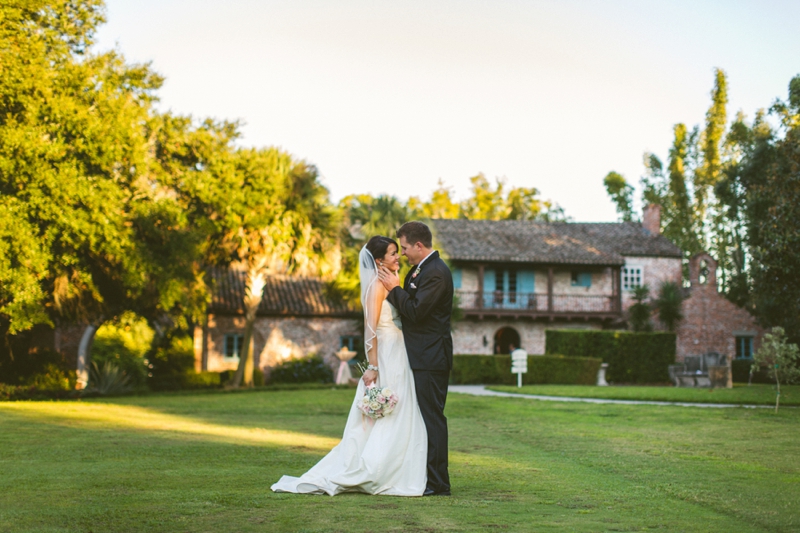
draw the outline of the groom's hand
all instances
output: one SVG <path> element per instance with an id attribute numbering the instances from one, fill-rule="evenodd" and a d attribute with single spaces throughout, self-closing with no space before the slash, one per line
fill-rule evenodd
<path id="1" fill-rule="evenodd" d="M 395 287 L 399 286 L 399 280 L 396 274 L 385 267 L 379 267 L 378 275 L 379 279 L 385 287 L 387 291 L 391 291 Z"/>
<path id="2" fill-rule="evenodd" d="M 363 375 L 363 380 L 366 386 L 368 386 L 376 382 L 379 373 L 374 370 L 366 370 Z"/>

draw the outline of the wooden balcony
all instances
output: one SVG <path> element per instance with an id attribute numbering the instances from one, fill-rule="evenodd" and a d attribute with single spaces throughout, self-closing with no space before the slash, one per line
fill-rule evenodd
<path id="1" fill-rule="evenodd" d="M 621 318 L 621 307 L 618 295 L 583 295 L 486 291 L 473 291 L 457 290 L 458 305 L 464 315 L 478 318 L 501 317 L 544 319 L 588 320 L 593 319 L 612 320 Z"/>

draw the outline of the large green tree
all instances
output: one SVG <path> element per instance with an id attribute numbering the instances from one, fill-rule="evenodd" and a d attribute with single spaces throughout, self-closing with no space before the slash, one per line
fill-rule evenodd
<path id="1" fill-rule="evenodd" d="M 14 334 L 41 323 L 64 321 L 98 321 L 130 308 L 151 315 L 183 316 L 186 301 L 193 301 L 198 287 L 192 265 L 174 260 L 184 252 L 191 257 L 193 243 L 180 229 L 186 220 L 170 198 L 159 196 L 153 185 L 151 142 L 152 103 L 162 80 L 145 65 L 130 65 L 116 52 L 93 55 L 90 51 L 95 28 L 105 19 L 101 1 L 21 1 L 5 2 L 0 8 L 0 198 L 4 248 L 19 251 L 19 257 L 6 259 L 1 274 L 19 288 L 4 281 L 0 304 L 0 334 Z"/>
<path id="2" fill-rule="evenodd" d="M 792 343 L 800 341 L 800 286 L 798 279 L 800 260 L 800 74 L 789 83 L 789 98 L 785 101 L 778 101 L 771 110 L 780 120 L 780 130 L 774 131 L 764 122 L 754 124 L 751 145 L 743 159 L 740 175 L 741 185 L 745 191 L 747 215 L 747 239 L 752 259 L 750 264 L 755 309 L 764 327 L 783 327 Z"/>

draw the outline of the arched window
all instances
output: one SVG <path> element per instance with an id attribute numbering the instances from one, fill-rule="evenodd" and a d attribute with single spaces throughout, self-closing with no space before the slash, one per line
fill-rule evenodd
<path id="1" fill-rule="evenodd" d="M 498 354 L 510 354 L 514 349 L 519 348 L 521 343 L 519 333 L 514 329 L 510 327 L 503 327 L 496 332 L 494 338 L 494 346 L 493 353 Z"/>
<path id="2" fill-rule="evenodd" d="M 704 285 L 708 283 L 709 273 L 709 268 L 708 264 L 706 260 L 701 260 L 699 266 L 699 284 Z"/>

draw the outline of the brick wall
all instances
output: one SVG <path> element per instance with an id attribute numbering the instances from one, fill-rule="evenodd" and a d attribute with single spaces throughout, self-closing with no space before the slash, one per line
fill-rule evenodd
<path id="1" fill-rule="evenodd" d="M 728 355 L 732 359 L 736 355 L 735 338 L 737 334 L 751 334 L 755 337 L 753 349 L 757 350 L 764 332 L 757 324 L 754 317 L 746 310 L 732 303 L 717 291 L 716 278 L 716 270 L 717 264 L 711 256 L 704 252 L 693 257 L 690 261 L 690 283 L 689 298 L 684 301 L 683 308 L 684 317 L 677 330 L 677 358 L 680 362 L 685 356 L 715 352 Z M 700 277 L 704 266 L 708 270 L 704 280 Z"/>
<path id="2" fill-rule="evenodd" d="M 656 297 L 660 284 L 666 281 L 673 281 L 681 285 L 682 281 L 682 263 L 680 258 L 646 257 L 625 257 L 626 266 L 640 266 L 643 270 L 643 281 L 650 289 L 650 293 L 651 297 Z M 622 306 L 625 311 L 634 303 L 631 291 L 623 291 L 622 298 Z"/>

